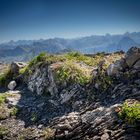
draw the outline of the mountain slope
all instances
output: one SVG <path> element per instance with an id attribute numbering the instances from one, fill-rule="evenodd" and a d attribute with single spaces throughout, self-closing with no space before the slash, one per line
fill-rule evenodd
<path id="1" fill-rule="evenodd" d="M 126 51 L 132 46 L 137 46 L 138 45 L 134 40 L 129 37 L 125 37 L 123 38 L 118 42 L 117 47 L 119 50 L 123 50 Z"/>
<path id="2" fill-rule="evenodd" d="M 20 46 L 19 46 L 14 49 L 12 49 L 0 50 L 0 57 L 8 57 L 21 56 L 27 53 L 28 51 L 25 50 L 25 48 L 23 48 Z"/>
<path id="3" fill-rule="evenodd" d="M 113 35 L 107 34 L 103 36 L 92 36 L 79 38 L 71 39 L 64 39 L 58 38 L 42 40 L 22 41 L 16 41 L 18 42 L 11 41 L 7 43 L 4 43 L 0 45 L 0 51 L 1 57 L 5 58 L 7 57 L 11 57 L 11 56 L 16 58 L 16 55 L 21 55 L 25 54 L 24 58 L 23 56 L 23 62 L 25 57 L 31 58 L 44 51 L 50 53 L 54 54 L 56 53 L 60 53 L 72 51 L 78 51 L 82 53 L 91 54 L 99 52 L 111 52 L 121 50 L 126 51 L 132 46 L 139 46 L 140 42 L 140 35 L 139 31 L 138 33 L 133 32 L 135 33 L 127 33 L 120 35 Z M 18 50 L 19 47 L 20 51 Z M 23 48 L 23 52 L 20 52 L 22 51 Z M 11 51 L 12 53 L 9 52 Z"/>

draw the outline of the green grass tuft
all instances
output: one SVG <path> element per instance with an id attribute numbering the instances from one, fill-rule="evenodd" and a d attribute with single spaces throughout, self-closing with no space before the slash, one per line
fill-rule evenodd
<path id="1" fill-rule="evenodd" d="M 11 117 L 12 116 L 16 116 L 18 112 L 18 108 L 14 107 L 13 107 L 10 112 Z"/>
<path id="2" fill-rule="evenodd" d="M 45 61 L 46 59 L 46 54 L 47 53 L 43 52 L 41 53 L 32 60 L 30 61 L 29 66 L 30 67 L 31 67 L 39 62 Z"/>
<path id="3" fill-rule="evenodd" d="M 9 132 L 8 128 L 4 126 L 0 126 L 0 138 L 1 138 L 9 133 Z"/>
<path id="4" fill-rule="evenodd" d="M 70 53 L 69 53 L 63 56 L 67 59 L 70 60 L 72 60 L 78 62 L 82 62 L 90 66 L 95 66 L 103 59 L 103 55 L 96 55 L 93 59 L 93 57 L 86 56 L 78 52 L 72 52 Z"/>
<path id="5" fill-rule="evenodd" d="M 0 93 L 0 105 L 4 103 L 6 99 L 7 95 L 5 94 Z"/>
<path id="6" fill-rule="evenodd" d="M 128 102 L 125 102 L 122 107 L 120 112 L 119 113 L 120 118 L 127 122 L 128 124 L 132 124 L 135 125 L 137 121 L 140 121 L 140 103 L 136 103 L 136 102 L 130 105 L 129 106 Z"/>
<path id="7" fill-rule="evenodd" d="M 72 61 L 69 61 L 65 62 L 61 67 L 60 66 L 56 72 L 56 76 L 57 80 L 63 83 L 65 81 L 69 83 L 70 82 L 74 83 L 78 83 L 82 85 L 86 84 L 90 81 L 91 77 L 91 76 L 90 72 L 86 69 L 83 68 L 78 65 L 75 65 L 77 64 L 72 62 Z"/>
<path id="8" fill-rule="evenodd" d="M 24 74 L 27 70 L 28 66 L 24 66 L 26 67 L 20 69 L 19 72 L 19 74 Z"/>
<path id="9" fill-rule="evenodd" d="M 13 75 L 10 69 L 9 68 L 6 72 L 5 70 L 5 73 L 0 75 L 0 87 L 3 87 L 1 86 L 6 87 L 8 83 L 9 83 L 13 76 Z"/>

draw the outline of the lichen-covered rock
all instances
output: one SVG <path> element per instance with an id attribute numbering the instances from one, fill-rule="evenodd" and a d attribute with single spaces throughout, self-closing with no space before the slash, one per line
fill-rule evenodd
<path id="1" fill-rule="evenodd" d="M 15 89 L 17 85 L 16 81 L 11 81 L 8 85 L 8 89 L 13 90 Z"/>

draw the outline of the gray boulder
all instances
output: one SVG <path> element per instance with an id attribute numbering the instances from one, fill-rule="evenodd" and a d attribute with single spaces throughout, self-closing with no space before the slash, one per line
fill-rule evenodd
<path id="1" fill-rule="evenodd" d="M 119 73 L 125 69 L 127 67 L 126 63 L 124 59 L 120 59 L 122 60 L 117 60 L 115 63 L 110 65 L 107 70 L 107 74 L 110 76 L 115 75 L 119 75 Z"/>
<path id="2" fill-rule="evenodd" d="M 14 90 L 17 85 L 16 81 L 11 81 L 8 85 L 8 89 L 13 90 Z"/>

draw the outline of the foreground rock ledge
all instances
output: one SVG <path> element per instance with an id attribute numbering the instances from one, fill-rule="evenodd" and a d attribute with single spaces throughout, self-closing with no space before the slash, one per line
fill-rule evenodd
<path id="1" fill-rule="evenodd" d="M 0 105 L 0 139 L 5 140 L 45 140 L 49 139 L 76 140 L 139 140 L 140 136 L 139 122 L 136 127 L 125 122 L 119 118 L 118 113 L 123 102 L 127 100 L 131 102 L 135 101 L 140 102 L 140 71 L 139 67 L 140 49 L 135 46 L 128 51 L 126 55 L 119 60 L 116 61 L 107 68 L 103 76 L 101 75 L 100 70 L 102 69 L 101 65 L 94 67 L 88 66 L 82 63 L 75 65 L 79 65 L 83 68 L 93 69 L 93 77 L 90 83 L 84 86 L 76 83 L 71 83 L 69 86 L 67 83 L 63 83 L 63 85 L 59 86 L 60 84 L 55 79 L 54 74 L 54 70 L 63 63 L 57 62 L 52 64 L 44 63 L 40 66 L 33 66 L 32 71 L 28 77 L 23 77 L 27 75 L 19 75 L 24 79 L 23 83 L 18 85 L 15 91 L 8 91 L 6 94 L 6 98 L 4 102 Z M 106 87 L 106 82 L 112 82 L 110 86 Z M 114 78 L 108 81 L 108 75 Z M 47 91 L 48 94 L 43 95 L 44 91 Z M 100 64 L 104 64 L 103 60 Z M 101 80 L 104 78 L 105 82 Z M 15 111 L 17 107 L 18 112 Z M 18 113 L 15 115 L 13 114 Z"/>

